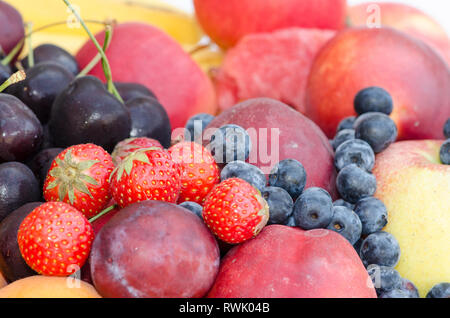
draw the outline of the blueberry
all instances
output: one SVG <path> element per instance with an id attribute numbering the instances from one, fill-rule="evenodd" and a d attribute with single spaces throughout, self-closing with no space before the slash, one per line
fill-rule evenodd
<path id="1" fill-rule="evenodd" d="M 418 298 L 420 297 L 419 294 L 417 287 L 409 280 L 405 278 L 402 278 L 402 284 L 400 288 L 400 290 L 402 290 L 406 292 L 408 294 L 409 298 Z"/>
<path id="2" fill-rule="evenodd" d="M 333 213 L 331 221 L 327 227 L 328 229 L 336 232 L 340 234 L 346 238 L 352 245 L 356 243 L 361 236 L 362 225 L 360 220 L 358 216 L 350 209 L 346 207 L 342 206 L 333 206 Z"/>
<path id="3" fill-rule="evenodd" d="M 228 124 L 217 129 L 211 137 L 208 147 L 215 159 L 217 163 L 226 163 L 237 160 L 245 161 L 248 157 L 250 153 L 252 145 L 251 142 L 250 137 L 244 129 L 238 125 Z"/>
<path id="4" fill-rule="evenodd" d="M 277 187 L 273 187 L 269 186 L 264 188 L 261 192 L 262 195 L 268 204 L 269 208 L 269 216 L 268 224 L 286 224 L 288 218 L 292 215 L 294 202 L 289 194 L 284 189 Z"/>
<path id="5" fill-rule="evenodd" d="M 265 174 L 257 167 L 251 164 L 242 161 L 236 160 L 238 161 L 233 161 L 227 164 L 222 170 L 220 176 L 222 181 L 231 178 L 238 178 L 242 179 L 246 181 L 252 185 L 260 191 L 266 186 L 267 180 Z"/>
<path id="6" fill-rule="evenodd" d="M 366 267 L 371 264 L 377 264 L 375 265 L 394 267 L 398 262 L 400 255 L 400 247 L 397 241 L 394 236 L 389 233 L 383 231 L 379 231 L 371 234 L 366 237 L 362 243 L 359 255 L 363 263 Z"/>
<path id="7" fill-rule="evenodd" d="M 189 201 L 185 201 L 181 203 L 180 202 L 179 206 L 183 207 L 192 212 L 198 216 L 202 219 L 202 213 L 203 207 L 199 204 L 195 202 Z"/>
<path id="8" fill-rule="evenodd" d="M 440 156 L 440 161 L 443 163 L 441 164 L 450 165 L 450 139 L 448 139 L 441 145 L 439 154 Z"/>
<path id="9" fill-rule="evenodd" d="M 338 199 L 333 202 L 333 206 L 344 206 L 352 210 L 354 210 L 354 204 L 348 202 L 342 199 Z"/>
<path id="10" fill-rule="evenodd" d="M 448 282 L 441 282 L 443 283 L 439 283 L 433 286 L 428 293 L 427 292 L 426 298 L 450 298 L 450 283 Z"/>
<path id="11" fill-rule="evenodd" d="M 332 145 L 334 150 L 336 150 L 340 144 L 341 145 L 344 141 L 355 139 L 355 130 L 353 129 L 343 129 L 338 132 L 332 141 L 331 144 Z"/>
<path id="12" fill-rule="evenodd" d="M 387 223 L 387 218 L 388 216 L 386 207 L 383 202 L 376 198 L 372 197 L 363 198 L 356 203 L 354 209 L 355 213 L 359 216 L 362 224 L 362 235 L 368 235 L 372 233 L 380 231 Z"/>
<path id="13" fill-rule="evenodd" d="M 448 118 L 444 125 L 443 134 L 444 132 L 444 136 L 447 140 L 448 139 L 450 138 L 450 118 Z"/>
<path id="14" fill-rule="evenodd" d="M 353 129 L 354 124 L 356 117 L 354 116 L 349 116 L 351 117 L 346 117 L 341 120 L 338 125 L 336 133 L 337 133 L 342 130 L 347 129 Z"/>
<path id="15" fill-rule="evenodd" d="M 353 245 L 354 248 L 357 253 L 359 254 L 360 248 L 362 244 L 363 240 L 363 238 L 359 238 Z"/>
<path id="16" fill-rule="evenodd" d="M 296 227 L 295 220 L 294 216 L 291 214 L 286 221 L 284 225 L 292 227 Z"/>
<path id="17" fill-rule="evenodd" d="M 204 113 L 199 113 L 189 118 L 186 124 L 185 129 L 186 133 L 185 134 L 185 140 L 192 141 L 199 141 L 199 143 L 202 139 L 202 133 L 204 130 L 208 125 L 215 117 L 212 115 Z"/>
<path id="18" fill-rule="evenodd" d="M 410 294 L 406 291 L 401 289 L 394 289 L 389 291 L 380 293 L 379 298 L 412 298 Z"/>
<path id="19" fill-rule="evenodd" d="M 338 174 L 336 180 L 336 186 L 339 193 L 344 200 L 350 203 L 355 203 L 361 199 L 365 197 L 371 196 L 375 193 L 376 189 L 376 178 L 370 173 L 360 168 L 355 164 L 351 164 L 344 167 Z"/>
<path id="20" fill-rule="evenodd" d="M 275 186 L 280 187 L 286 190 L 291 196 L 295 201 L 302 192 L 306 184 L 307 175 L 305 170 L 302 164 L 298 161 L 294 159 L 286 159 L 281 161 L 273 167 L 269 175 L 269 186 Z"/>
<path id="21" fill-rule="evenodd" d="M 397 128 L 393 120 L 386 114 L 374 112 L 369 112 L 358 117 L 354 124 L 355 134 L 355 138 L 364 140 L 370 145 L 375 153 L 378 153 L 384 150 L 397 139 Z"/>
<path id="22" fill-rule="evenodd" d="M 385 89 L 378 87 L 368 87 L 358 92 L 359 93 L 355 96 L 354 103 L 354 109 L 358 115 L 369 112 L 380 112 L 388 115 L 392 113 L 393 107 L 393 101 L 391 96 Z"/>
<path id="23" fill-rule="evenodd" d="M 335 156 L 334 160 L 335 166 L 338 171 L 350 164 L 355 164 L 359 167 L 369 172 L 372 170 L 375 163 L 375 155 L 370 145 L 366 142 L 362 140 L 358 139 L 354 139 L 343 142 L 335 151 Z"/>
<path id="24" fill-rule="evenodd" d="M 333 206 L 331 197 L 328 192 L 321 188 L 313 187 L 305 190 L 297 199 L 294 204 L 293 217 L 294 215 L 295 224 L 303 229 L 307 230 L 319 228 L 325 228 L 331 222 L 333 214 Z"/>
<path id="25" fill-rule="evenodd" d="M 398 271 L 391 267 L 385 266 L 381 266 L 372 264 L 367 267 L 368 273 L 371 279 L 377 293 L 379 295 L 382 293 L 402 288 L 402 279 Z"/>

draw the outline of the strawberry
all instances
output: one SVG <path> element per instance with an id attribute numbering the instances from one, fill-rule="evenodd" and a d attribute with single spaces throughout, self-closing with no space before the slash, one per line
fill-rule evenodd
<path id="1" fill-rule="evenodd" d="M 85 262 L 89 254 L 94 236 L 92 226 L 82 213 L 67 203 L 59 202 L 46 202 L 35 209 L 23 220 L 19 227 L 17 239 L 20 251 L 26 263 L 35 271 L 40 274 L 54 276 L 67 276 L 72 274 L 81 268 Z"/>
<path id="2" fill-rule="evenodd" d="M 178 202 L 192 201 L 201 204 L 204 202 L 206 196 L 211 190 L 220 180 L 220 174 L 219 169 L 213 157 L 209 151 L 200 144 L 193 142 L 181 142 L 174 145 L 168 150 L 174 161 L 180 164 L 182 170 L 181 183 L 181 190 Z"/>
<path id="3" fill-rule="evenodd" d="M 238 178 L 230 178 L 216 185 L 208 195 L 204 203 L 202 215 L 205 223 L 218 238 L 227 243 L 234 244 L 241 243 L 256 236 L 266 224 L 269 218 L 269 208 L 267 203 L 261 195 L 259 191 L 247 182 Z"/>
<path id="4" fill-rule="evenodd" d="M 47 201 L 59 201 L 69 203 L 84 214 L 88 219 L 101 211 L 107 205 L 111 198 L 110 190 L 109 177 L 114 168 L 111 156 L 101 147 L 93 144 L 80 144 L 69 147 L 59 154 L 54 160 L 51 165 L 44 184 L 44 199 Z"/>
<path id="5" fill-rule="evenodd" d="M 111 187 L 112 195 L 114 199 L 120 207 L 124 207 L 132 203 L 147 200 L 157 200 L 176 203 L 181 187 L 181 171 L 179 165 L 173 161 L 171 155 L 167 152 L 157 147 L 139 149 L 127 156 L 115 169 L 111 175 Z"/>
<path id="6" fill-rule="evenodd" d="M 153 139 L 145 137 L 138 137 L 134 138 L 128 138 L 118 143 L 115 147 L 111 155 L 115 166 L 118 166 L 123 159 L 128 155 L 133 152 L 139 149 L 145 148 L 156 147 L 163 149 L 163 147 L 158 140 Z"/>

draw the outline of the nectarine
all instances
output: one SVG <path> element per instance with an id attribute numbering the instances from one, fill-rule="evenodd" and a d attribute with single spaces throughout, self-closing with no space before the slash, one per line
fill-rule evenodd
<path id="1" fill-rule="evenodd" d="M 354 26 L 367 25 L 367 22 L 372 23 L 378 22 L 383 26 L 387 26 L 395 28 L 402 31 L 423 41 L 438 51 L 450 66 L 450 40 L 444 28 L 436 21 L 431 17 L 422 11 L 414 7 L 400 3 L 367 2 L 349 7 L 347 13 L 347 20 L 350 25 Z M 375 20 L 379 18 L 379 22 Z"/>
<path id="2" fill-rule="evenodd" d="M 208 34 L 210 38 L 224 48 L 228 48 L 233 46 L 244 36 L 248 34 L 271 31 L 291 27 L 298 27 L 328 29 L 340 29 L 344 27 L 345 23 L 346 0 L 285 0 L 281 3 L 277 0 L 194 0 L 195 10 L 197 18 L 204 31 Z"/>
<path id="3" fill-rule="evenodd" d="M 270 225 L 265 227 L 257 237 L 251 240 L 232 248 L 222 260 L 219 273 L 208 297 L 221 298 L 363 298 L 376 298 L 376 294 L 369 275 L 351 244 L 341 235 L 329 230 L 319 229 L 304 231 L 299 228 L 280 225 Z"/>
<path id="4" fill-rule="evenodd" d="M 355 96 L 361 89 L 371 86 L 378 86 L 387 90 L 393 98 L 394 108 L 391 116 L 398 126 L 398 139 L 412 139 L 441 138 L 444 121 L 450 117 L 450 70 L 443 59 L 425 43 L 392 28 L 371 29 L 367 28 L 350 28 L 340 32 L 324 46 L 315 59 L 309 77 L 306 93 L 306 114 L 322 128 L 328 137 L 332 138 L 340 121 L 347 116 L 355 115 L 353 104 Z"/>
<path id="5" fill-rule="evenodd" d="M 333 150 L 328 140 L 319 127 L 306 117 L 282 102 L 268 98 L 253 98 L 240 103 L 218 115 L 207 127 L 204 134 L 204 140 L 218 128 L 226 124 L 235 124 L 244 128 L 250 135 L 252 146 L 249 157 L 247 161 L 261 168 L 268 175 L 273 166 L 283 159 L 295 159 L 301 162 L 305 169 L 307 176 L 306 187 L 318 186 L 326 189 L 332 196 L 336 198 L 335 183 L 336 172 L 333 161 Z"/>
<path id="6" fill-rule="evenodd" d="M 439 160 L 439 150 L 442 140 L 421 140 L 419 141 L 406 141 L 396 142 L 377 156 L 373 172 L 377 180 L 377 189 L 375 196 L 384 202 L 388 212 L 388 222 L 384 230 L 394 235 L 400 245 L 401 255 L 396 268 L 402 276 L 412 281 L 417 287 L 422 298 L 437 283 L 450 281 L 450 213 L 450 202 L 449 198 L 450 180 L 450 166 L 441 164 Z"/>
<path id="7" fill-rule="evenodd" d="M 172 128 L 183 127 L 190 116 L 201 112 L 215 114 L 216 110 L 216 102 L 214 88 L 209 78 L 179 44 L 162 31 L 153 26 L 142 23 L 123 23 L 114 27 L 112 40 L 106 52 L 112 71 L 113 80 L 121 82 L 133 82 L 141 84 L 150 89 L 157 97 L 168 113 Z M 81 68 L 87 65 L 98 52 L 92 41 L 88 40 L 78 52 L 76 58 Z M 90 74 L 105 79 L 100 62 L 91 70 Z M 104 32 L 100 32 L 96 37 L 102 44 L 104 37 Z"/>

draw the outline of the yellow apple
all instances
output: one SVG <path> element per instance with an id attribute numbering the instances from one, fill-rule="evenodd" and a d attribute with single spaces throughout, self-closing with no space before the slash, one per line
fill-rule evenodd
<path id="1" fill-rule="evenodd" d="M 396 142 L 383 152 L 377 155 L 373 172 L 377 179 L 377 189 L 375 196 L 384 202 L 388 211 L 388 223 L 384 230 L 394 235 L 400 244 L 401 252 L 400 260 L 396 268 L 403 277 L 412 281 L 417 287 L 422 298 L 437 282 L 450 282 L 450 166 L 441 164 L 439 157 L 439 151 L 442 141 L 436 140 L 421 140 L 417 141 L 406 141 Z"/>

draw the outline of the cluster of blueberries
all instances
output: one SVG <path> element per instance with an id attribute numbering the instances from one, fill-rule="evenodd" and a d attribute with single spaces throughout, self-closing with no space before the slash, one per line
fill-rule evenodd
<path id="1" fill-rule="evenodd" d="M 251 139 L 242 127 L 230 124 L 220 127 L 211 138 L 208 146 L 217 162 L 224 163 L 220 176 L 222 181 L 229 178 L 242 178 L 259 190 L 269 205 L 270 213 L 268 224 L 278 224 L 299 227 L 305 230 L 324 228 L 334 231 L 342 235 L 354 246 L 374 283 L 379 298 L 419 298 L 417 289 L 412 282 L 402 277 L 394 268 L 400 259 L 400 247 L 394 236 L 382 230 L 388 222 L 388 215 L 386 207 L 383 202 L 373 196 L 376 190 L 376 179 L 371 172 L 375 162 L 375 154 L 384 150 L 397 139 L 397 127 L 389 116 L 393 109 L 392 98 L 388 92 L 378 87 L 369 87 L 359 92 L 355 97 L 354 106 L 357 116 L 347 117 L 340 122 L 335 136 L 331 143 L 335 151 L 335 166 L 338 172 L 336 186 L 341 198 L 333 202 L 330 194 L 322 188 L 312 187 L 305 189 L 307 174 L 302 164 L 294 159 L 284 159 L 274 166 L 267 179 L 264 173 L 256 166 L 246 162 L 251 149 Z M 194 122 L 200 123 L 204 129 L 214 117 L 206 114 L 198 114 L 191 118 L 185 127 L 191 137 L 194 132 Z M 450 283 L 440 283 L 431 289 L 426 297 L 448 297 L 450 293 Z M 181 204 L 201 217 L 202 207 L 196 203 L 186 202 Z"/>

